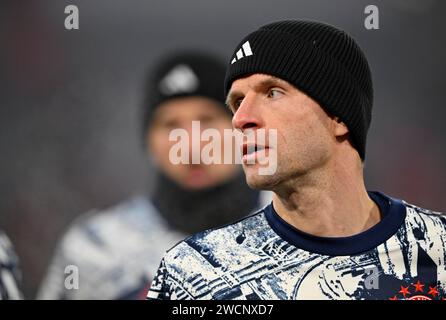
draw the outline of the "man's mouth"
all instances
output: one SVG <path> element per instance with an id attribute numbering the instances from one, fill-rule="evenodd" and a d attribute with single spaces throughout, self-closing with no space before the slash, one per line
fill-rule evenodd
<path id="1" fill-rule="evenodd" d="M 243 144 L 242 149 L 242 154 L 243 156 L 251 154 L 255 152 L 263 150 L 268 148 L 267 146 L 263 146 L 255 144 Z"/>
<path id="2" fill-rule="evenodd" d="M 255 163 L 255 159 L 260 155 L 260 152 L 264 157 L 266 150 L 270 147 L 261 145 L 253 144 L 249 144 L 247 143 L 242 145 L 242 162 L 246 164 L 253 164 Z"/>

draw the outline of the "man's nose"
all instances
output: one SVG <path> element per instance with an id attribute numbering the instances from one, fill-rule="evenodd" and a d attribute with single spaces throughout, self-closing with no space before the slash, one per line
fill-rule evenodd
<path id="1" fill-rule="evenodd" d="M 187 132 L 189 139 L 188 138 L 189 160 L 189 164 L 198 164 L 201 158 L 201 151 L 206 141 L 202 141 L 201 136 L 203 129 L 199 120 L 189 120 L 185 121 L 182 128 Z"/>
<path id="2" fill-rule="evenodd" d="M 247 129 L 252 128 L 252 129 L 261 127 L 260 114 L 260 109 L 258 103 L 258 99 L 253 94 L 245 96 L 237 110 L 233 116 L 232 120 L 232 124 L 234 128 L 243 132 L 243 131 Z"/>

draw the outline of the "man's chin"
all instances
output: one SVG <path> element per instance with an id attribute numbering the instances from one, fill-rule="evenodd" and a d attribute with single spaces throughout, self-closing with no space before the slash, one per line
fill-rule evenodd
<path id="1" fill-rule="evenodd" d="M 269 175 L 261 175 L 257 172 L 251 171 L 253 172 L 247 171 L 245 170 L 246 177 L 246 181 L 249 187 L 256 190 L 269 190 L 271 187 L 273 183 L 273 176 Z"/>

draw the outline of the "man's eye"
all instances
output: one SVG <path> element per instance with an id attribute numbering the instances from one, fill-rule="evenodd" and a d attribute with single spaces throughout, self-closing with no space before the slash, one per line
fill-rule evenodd
<path id="1" fill-rule="evenodd" d="M 179 123 L 176 121 L 165 121 L 160 124 L 161 127 L 168 129 L 172 129 L 177 128 L 179 127 Z"/>
<path id="2" fill-rule="evenodd" d="M 208 115 L 204 115 L 200 117 L 199 117 L 198 121 L 199 120 L 201 124 L 206 125 L 212 124 L 216 119 L 215 117 Z"/>
<path id="3" fill-rule="evenodd" d="M 239 108 L 243 100 L 243 98 L 237 98 L 239 99 L 235 100 L 234 105 L 236 108 Z"/>
<path id="4" fill-rule="evenodd" d="M 234 113 L 235 113 L 240 106 L 243 100 L 243 98 L 238 98 L 234 100 L 233 101 L 233 102 L 228 105 L 231 107 L 229 107 L 233 114 Z"/>
<path id="5" fill-rule="evenodd" d="M 283 96 L 283 92 L 277 89 L 270 89 L 268 93 L 268 97 L 273 98 L 277 98 L 281 96 L 282 94 Z"/>

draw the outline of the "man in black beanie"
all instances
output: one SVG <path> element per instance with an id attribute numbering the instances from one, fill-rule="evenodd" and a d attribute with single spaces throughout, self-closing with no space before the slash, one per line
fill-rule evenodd
<path id="1" fill-rule="evenodd" d="M 370 125 L 373 100 L 371 72 L 363 52 L 351 37 L 339 29 L 322 23 L 309 21 L 281 21 L 268 24 L 249 34 L 238 44 L 228 64 L 225 82 L 226 103 L 233 113 L 232 126 L 246 135 L 250 132 L 264 130 L 277 132 L 277 141 L 246 141 L 243 146 L 243 165 L 247 182 L 252 188 L 273 191 L 273 202 L 258 213 L 228 226 L 199 233 L 184 240 L 166 254 L 148 293 L 148 299 L 436 299 L 445 298 L 446 280 L 445 262 L 446 216 L 407 203 L 381 193 L 366 190 L 363 175 L 367 132 Z M 259 173 L 263 164 L 260 160 L 273 153 L 277 153 L 277 169 L 269 175 Z"/>

